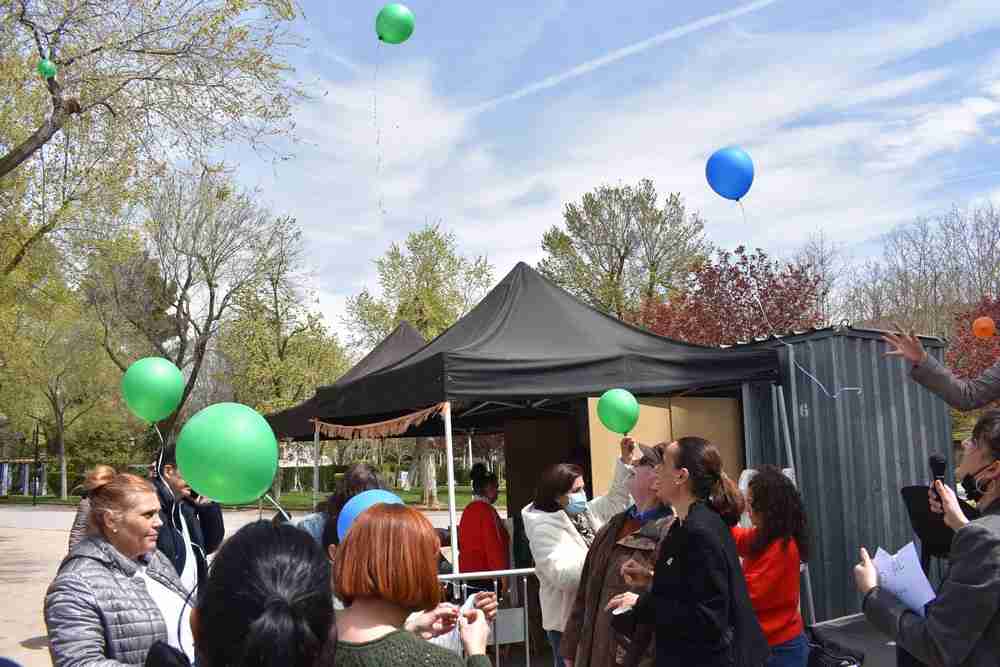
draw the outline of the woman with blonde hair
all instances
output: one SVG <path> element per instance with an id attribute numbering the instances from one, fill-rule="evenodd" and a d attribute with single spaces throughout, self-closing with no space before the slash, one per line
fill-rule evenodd
<path id="1" fill-rule="evenodd" d="M 116 474 L 115 469 L 107 465 L 99 464 L 87 472 L 82 487 L 81 499 L 78 508 L 77 513 L 70 531 L 68 548 L 70 552 L 87 534 L 91 505 L 89 497 L 94 490 L 108 483 Z"/>
<path id="2" fill-rule="evenodd" d="M 173 566 L 156 548 L 161 523 L 159 499 L 150 481 L 132 474 L 118 474 L 105 483 L 95 486 L 90 493 L 90 523 L 88 535 L 76 546 L 63 562 L 45 597 L 44 612 L 53 667 L 113 667 L 143 664 L 151 647 L 158 641 L 164 641 L 194 658 L 187 602 L 189 592 L 184 589 Z"/>

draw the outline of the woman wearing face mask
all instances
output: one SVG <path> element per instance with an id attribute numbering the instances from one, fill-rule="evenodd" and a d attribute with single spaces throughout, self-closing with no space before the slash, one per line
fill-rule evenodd
<path id="1" fill-rule="evenodd" d="M 716 447 L 702 437 L 684 437 L 665 448 L 657 485 L 658 497 L 673 506 L 677 519 L 661 545 L 650 590 L 640 595 L 625 593 L 613 598 L 607 607 L 608 612 L 631 608 L 637 625 L 652 625 L 655 629 L 656 666 L 695 665 L 702 667 L 762 667 L 769 656 L 768 645 L 751 605 L 735 544 L 726 520 L 738 517 L 743 511 L 743 499 L 737 486 L 725 476 L 720 455 Z"/>
<path id="2" fill-rule="evenodd" d="M 657 547 L 674 519 L 672 510 L 656 496 L 657 477 L 655 469 L 662 461 L 662 448 L 639 445 L 641 456 L 634 464 L 627 486 L 634 502 L 627 510 L 614 516 L 597 534 L 586 558 L 576 599 L 560 643 L 561 652 L 567 667 L 604 667 L 610 665 L 636 665 L 650 667 L 654 664 L 651 633 L 640 630 L 627 639 L 613 630 L 611 616 L 603 610 L 608 600 L 625 591 L 636 591 L 642 588 L 632 584 L 625 566 L 642 567 L 647 573 L 654 565 Z"/>
<path id="3" fill-rule="evenodd" d="M 575 600 L 586 556 L 596 534 L 610 518 L 627 508 L 629 501 L 628 480 L 631 473 L 631 462 L 634 444 L 630 438 L 621 440 L 621 457 L 617 460 L 613 481 L 608 495 L 588 501 L 584 489 L 583 470 L 577 465 L 557 464 L 544 471 L 537 488 L 534 502 L 522 510 L 523 521 L 539 580 L 543 627 L 553 648 L 555 667 L 562 667 L 564 663 L 560 655 L 560 641 Z"/>
<path id="4" fill-rule="evenodd" d="M 924 616 L 908 608 L 892 594 L 878 587 L 877 572 L 866 550 L 861 548 L 861 560 L 854 572 L 857 588 L 864 596 L 863 609 L 867 619 L 911 655 L 925 664 L 933 666 L 958 665 L 965 667 L 996 666 L 1000 655 L 1000 410 L 988 410 L 977 421 L 957 472 L 971 500 L 976 500 L 982 516 L 970 522 L 966 518 L 953 491 L 937 480 L 929 497 L 932 511 L 943 513 L 946 524 L 956 531 L 952 542 L 947 576 L 939 589 L 937 597 L 926 606 Z"/>
<path id="5" fill-rule="evenodd" d="M 508 531 L 494 506 L 499 496 L 498 479 L 480 463 L 473 467 L 472 476 L 474 499 L 464 510 L 458 528 L 459 554 L 460 572 L 467 573 L 497 571 L 510 569 L 510 559 L 509 555 L 510 539 Z M 493 580 L 476 580 L 469 582 L 470 592 L 494 590 Z"/>

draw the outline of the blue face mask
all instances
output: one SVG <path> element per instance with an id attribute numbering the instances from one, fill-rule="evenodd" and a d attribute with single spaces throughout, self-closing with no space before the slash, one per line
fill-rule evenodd
<path id="1" fill-rule="evenodd" d="M 586 493 L 582 491 L 568 494 L 569 502 L 565 510 L 569 515 L 578 515 L 587 511 L 587 500 Z"/>

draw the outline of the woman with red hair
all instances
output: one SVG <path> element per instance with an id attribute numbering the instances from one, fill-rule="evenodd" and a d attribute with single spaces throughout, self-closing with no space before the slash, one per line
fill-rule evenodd
<path id="1" fill-rule="evenodd" d="M 428 520 L 418 511 L 402 505 L 379 504 L 363 512 L 351 527 L 337 550 L 333 577 L 337 595 L 347 608 L 338 614 L 328 648 L 321 662 L 323 667 L 378 667 L 384 665 L 417 664 L 427 667 L 489 667 L 490 663 L 486 655 L 489 627 L 483 612 L 477 609 L 460 619 L 461 635 L 468 659 L 425 641 L 405 630 L 406 619 L 412 612 L 434 608 L 441 600 L 441 591 L 437 577 L 437 564 L 440 551 L 440 538 Z"/>

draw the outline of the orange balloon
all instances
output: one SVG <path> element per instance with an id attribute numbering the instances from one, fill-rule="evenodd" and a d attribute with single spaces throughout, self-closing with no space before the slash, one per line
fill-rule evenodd
<path id="1" fill-rule="evenodd" d="M 983 316 L 974 320 L 972 328 L 974 334 L 977 338 L 984 339 L 992 337 L 996 334 L 996 326 L 994 320 L 989 317 Z"/>

